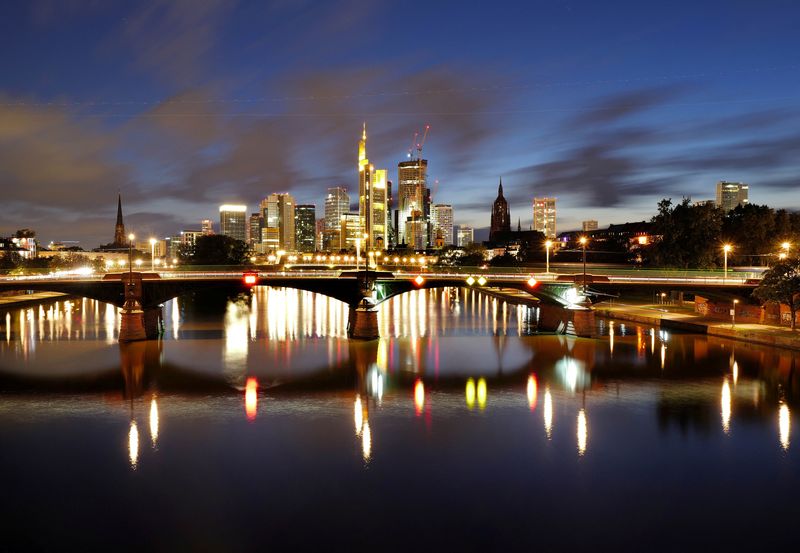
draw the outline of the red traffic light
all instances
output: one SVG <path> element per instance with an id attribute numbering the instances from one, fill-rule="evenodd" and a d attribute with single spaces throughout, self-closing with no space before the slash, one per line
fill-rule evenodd
<path id="1" fill-rule="evenodd" d="M 533 277 L 530 277 L 527 282 L 527 283 L 530 288 L 534 288 L 539 284 L 537 280 Z"/>
<path id="2" fill-rule="evenodd" d="M 243 280 L 245 285 L 252 286 L 258 283 L 258 272 L 245 272 L 243 275 Z"/>

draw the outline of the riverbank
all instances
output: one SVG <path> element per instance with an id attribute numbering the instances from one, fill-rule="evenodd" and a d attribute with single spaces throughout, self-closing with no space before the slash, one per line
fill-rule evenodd
<path id="1" fill-rule="evenodd" d="M 690 307 L 646 304 L 616 303 L 607 305 L 601 304 L 595 307 L 596 316 L 651 325 L 666 329 L 704 334 L 763 345 L 800 350 L 800 334 L 785 327 L 748 323 L 734 324 L 706 318 L 694 312 Z"/>
<path id="2" fill-rule="evenodd" d="M 53 292 L 37 292 L 29 294 L 15 294 L 6 296 L 0 295 L 0 310 L 7 308 L 11 308 L 33 303 L 37 303 L 45 301 L 64 299 L 68 294 Z"/>

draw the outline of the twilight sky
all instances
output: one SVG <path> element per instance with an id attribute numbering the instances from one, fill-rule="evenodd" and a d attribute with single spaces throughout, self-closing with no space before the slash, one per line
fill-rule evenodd
<path id="1" fill-rule="evenodd" d="M 80 240 L 85 249 L 113 240 L 117 190 L 122 192 L 127 226 L 140 236 L 165 236 L 198 226 L 202 217 L 216 220 L 220 203 L 246 203 L 250 212 L 270 192 L 289 191 L 302 203 L 316 203 L 319 218 L 327 186 L 343 185 L 357 195 L 357 146 L 362 120 L 368 123 L 368 158 L 396 182 L 397 162 L 404 159 L 416 130 L 432 125 L 425 150 L 435 202 L 454 204 L 456 222 L 485 228 L 501 175 L 514 223 L 531 224 L 533 195 L 556 195 L 559 231 L 578 227 L 583 219 L 597 219 L 601 224 L 649 219 L 661 197 L 711 199 L 719 179 L 749 182 L 751 202 L 800 210 L 800 4 L 793 1 L 524 1 L 514 2 L 337 0 L 151 0 L 6 0 L 0 3 L 0 236 L 24 227 L 35 228 L 41 240 Z"/>

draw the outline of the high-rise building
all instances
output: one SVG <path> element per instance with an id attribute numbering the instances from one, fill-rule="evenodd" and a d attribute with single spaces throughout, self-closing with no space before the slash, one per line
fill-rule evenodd
<path id="1" fill-rule="evenodd" d="M 716 206 L 723 209 L 726 213 L 740 205 L 747 205 L 749 202 L 749 185 L 743 183 L 719 181 L 716 186 Z"/>
<path id="2" fill-rule="evenodd" d="M 422 250 L 426 249 L 428 241 L 428 222 L 421 218 L 415 220 L 411 217 L 407 218 L 405 225 L 407 238 L 406 244 L 410 248 L 416 250 Z"/>
<path id="3" fill-rule="evenodd" d="M 335 251 L 340 249 L 341 217 L 350 212 L 350 199 L 349 195 L 344 187 L 333 187 L 328 189 L 328 193 L 325 200 L 325 226 L 323 234 L 323 239 L 322 250 L 329 251 Z"/>
<path id="4" fill-rule="evenodd" d="M 240 205 L 224 204 L 219 207 L 220 219 L 220 233 L 242 241 L 246 241 L 246 229 L 247 225 L 246 220 L 246 205 Z"/>
<path id="5" fill-rule="evenodd" d="M 453 209 L 451 205 L 447 204 L 433 204 L 431 211 L 431 232 L 433 236 L 433 243 L 436 244 L 440 241 L 443 246 L 448 246 L 453 245 Z"/>
<path id="6" fill-rule="evenodd" d="M 326 221 L 324 217 L 316 220 L 315 229 L 315 249 L 318 251 L 324 251 L 324 241 L 325 225 Z"/>
<path id="7" fill-rule="evenodd" d="M 298 252 L 313 253 L 316 248 L 315 240 L 316 232 L 316 209 L 314 204 L 303 204 L 295 206 L 295 247 Z"/>
<path id="8" fill-rule="evenodd" d="M 468 246 L 474 242 L 474 231 L 472 227 L 465 225 L 458 225 L 456 233 L 456 245 L 459 247 L 464 247 Z"/>
<path id="9" fill-rule="evenodd" d="M 201 222 L 201 230 L 204 235 L 213 235 L 214 233 L 212 220 L 208 219 L 203 219 Z"/>
<path id="10" fill-rule="evenodd" d="M 588 232 L 598 230 L 598 221 L 594 220 L 587 220 L 582 222 L 582 228 L 583 232 Z"/>
<path id="11" fill-rule="evenodd" d="M 249 218 L 249 224 L 248 243 L 251 248 L 256 248 L 261 242 L 261 229 L 263 225 L 263 220 L 260 212 L 252 213 Z"/>
<path id="12" fill-rule="evenodd" d="M 489 240 L 493 242 L 498 239 L 502 234 L 510 232 L 510 213 L 507 201 L 503 195 L 502 179 L 500 179 L 497 197 L 493 204 L 491 216 Z"/>
<path id="13" fill-rule="evenodd" d="M 118 196 L 118 207 L 114 239 L 113 245 L 117 247 L 125 247 L 128 243 L 128 239 L 125 232 L 125 227 L 123 221 L 122 211 L 121 204 L 121 193 Z"/>
<path id="14" fill-rule="evenodd" d="M 271 250 L 295 251 L 295 204 L 294 199 L 289 193 L 273 193 L 259 203 L 263 220 L 262 233 L 262 243 L 268 245 Z"/>
<path id="15" fill-rule="evenodd" d="M 347 213 L 342 215 L 340 225 L 340 240 L 339 249 L 350 250 L 355 250 L 357 240 L 363 250 L 364 244 L 363 234 L 364 234 L 363 220 L 359 213 Z"/>
<path id="16" fill-rule="evenodd" d="M 543 198 L 534 198 L 533 203 L 533 230 L 543 233 L 548 238 L 556 238 L 556 198 L 548 197 Z"/>
<path id="17" fill-rule="evenodd" d="M 422 220 L 426 222 L 427 229 L 426 208 L 427 172 L 428 161 L 424 159 L 412 159 L 398 163 L 397 209 L 398 213 L 397 236 L 398 243 L 405 243 L 410 244 L 406 224 L 409 219 L 414 222 Z"/>
<path id="18" fill-rule="evenodd" d="M 385 249 L 388 245 L 388 232 L 389 224 L 387 178 L 387 171 L 383 169 L 375 169 L 366 156 L 366 124 L 364 124 L 361 138 L 359 142 L 358 151 L 359 185 L 359 215 L 364 218 L 364 228 L 367 235 L 367 248 L 372 249 Z"/>

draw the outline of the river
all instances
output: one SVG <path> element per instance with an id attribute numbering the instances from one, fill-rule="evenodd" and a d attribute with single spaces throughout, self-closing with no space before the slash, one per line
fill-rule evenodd
<path id="1" fill-rule="evenodd" d="M 273 549 L 470 551 L 551 549 L 690 550 L 756 548 L 767 551 L 792 544 L 800 475 L 794 428 L 798 389 L 793 352 L 696 335 L 668 333 L 641 325 L 599 320 L 597 339 L 534 334 L 532 311 L 468 289 L 418 290 L 385 301 L 378 316 L 382 339 L 363 343 L 346 339 L 347 307 L 338 301 L 303 291 L 257 287 L 251 296 L 232 301 L 214 296 L 181 297 L 164 305 L 164 339 L 119 345 L 119 312 L 114 307 L 87 299 L 60 300 L 0 312 L 0 424 L 3 542 L 11 550 L 112 549 L 159 551 Z"/>

